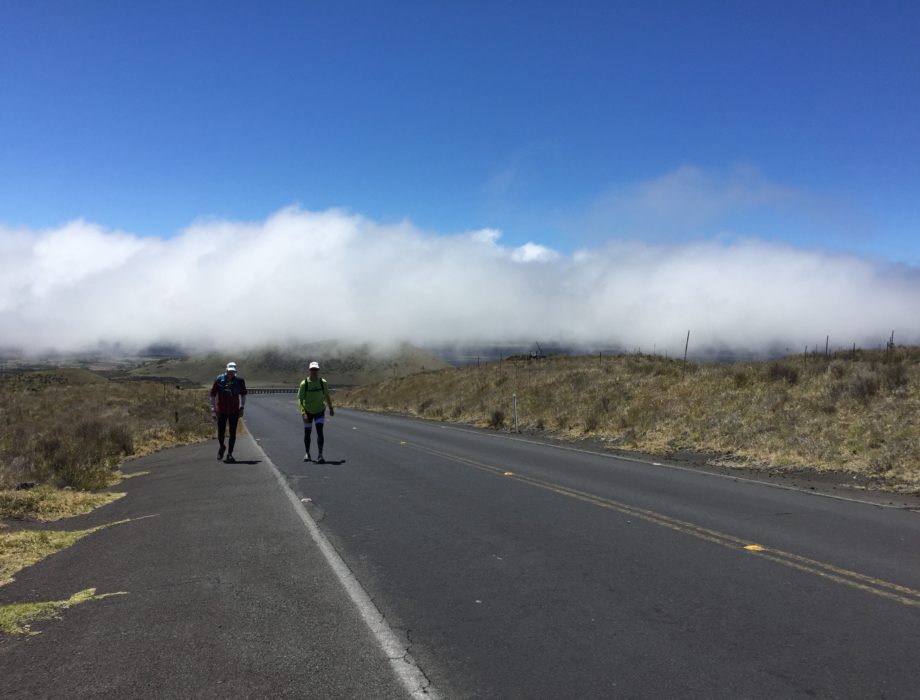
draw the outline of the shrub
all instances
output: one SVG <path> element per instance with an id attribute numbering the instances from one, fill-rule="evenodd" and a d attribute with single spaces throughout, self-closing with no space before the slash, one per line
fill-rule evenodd
<path id="1" fill-rule="evenodd" d="M 78 461 L 75 455 L 73 460 L 61 465 L 56 472 L 56 476 L 61 486 L 74 488 L 80 490 L 94 490 L 103 488 L 109 485 L 113 474 L 113 469 L 103 463 L 97 462 L 91 462 L 84 460 Z"/>
<path id="2" fill-rule="evenodd" d="M 91 418 L 79 421 L 75 426 L 74 430 L 76 437 L 87 445 L 96 447 L 105 441 L 105 427 L 101 420 Z"/>
<path id="3" fill-rule="evenodd" d="M 792 385 L 798 384 L 799 376 L 799 370 L 795 367 L 785 363 L 775 362 L 769 365 L 767 372 L 769 379 L 775 381 L 783 380 Z"/>
<path id="4" fill-rule="evenodd" d="M 853 398 L 864 403 L 877 394 L 880 387 L 880 379 L 878 373 L 873 371 L 861 370 L 851 379 L 848 385 L 848 393 Z"/>
<path id="5" fill-rule="evenodd" d="M 908 373 L 907 368 L 903 362 L 899 362 L 885 366 L 884 373 L 884 379 L 886 387 L 891 390 L 895 390 L 908 384 Z"/>
<path id="6" fill-rule="evenodd" d="M 503 427 L 505 420 L 505 413 L 501 410 L 494 410 L 491 414 L 489 420 L 489 426 L 496 429 Z"/>
<path id="7" fill-rule="evenodd" d="M 17 455 L 8 461 L 0 459 L 0 489 L 11 488 L 23 482 L 39 480 L 37 474 L 35 467 L 30 459 L 22 455 Z"/>
<path id="8" fill-rule="evenodd" d="M 829 386 L 826 393 L 826 399 L 831 403 L 836 404 L 841 397 L 848 393 L 848 386 L 846 383 L 837 381 Z"/>
<path id="9" fill-rule="evenodd" d="M 59 461 L 64 450 L 63 441 L 58 435 L 40 435 L 37 441 L 36 447 L 39 458 L 48 464 L 52 466 Z"/>
<path id="10" fill-rule="evenodd" d="M 848 365 L 847 362 L 840 360 L 833 360 L 828 367 L 828 373 L 832 375 L 836 379 L 842 379 L 847 373 L 847 369 Z"/>
<path id="11" fill-rule="evenodd" d="M 123 455 L 132 455 L 135 451 L 134 437 L 130 428 L 123 424 L 116 424 L 109 428 L 107 436 L 108 441 L 117 452 Z"/>

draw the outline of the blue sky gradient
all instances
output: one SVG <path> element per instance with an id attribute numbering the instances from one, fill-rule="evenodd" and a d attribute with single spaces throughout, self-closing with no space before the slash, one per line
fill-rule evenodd
<path id="1" fill-rule="evenodd" d="M 501 230 L 511 246 L 533 241 L 565 252 L 622 238 L 664 243 L 742 235 L 920 265 L 920 4 L 904 2 L 729 3 L 725 2 L 289 2 L 39 2 L 5 2 L 0 37 L 0 223 L 9 227 L 51 228 L 79 218 L 144 236 L 171 237 L 198 219 L 261 220 L 293 202 L 310 211 L 341 207 L 383 223 L 410 220 L 422 229 L 446 234 L 488 227 Z"/>
<path id="2" fill-rule="evenodd" d="M 435 345 L 540 342 L 682 353 L 688 329 L 695 347 L 770 353 L 778 348 L 881 346 L 895 330 L 899 342 L 920 344 L 920 3 L 891 1 L 725 2 L 445 2 L 150 2 L 7 0 L 0 22 L 0 347 L 57 350 L 179 342 L 190 348 L 325 339 Z M 227 313 L 246 320 L 244 338 L 226 338 Z"/>

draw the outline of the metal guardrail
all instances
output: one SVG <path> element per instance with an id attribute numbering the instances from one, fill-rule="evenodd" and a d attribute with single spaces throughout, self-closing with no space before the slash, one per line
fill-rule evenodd
<path id="1" fill-rule="evenodd" d="M 258 388 L 247 388 L 247 394 L 296 394 L 299 388 L 295 387 L 260 387 Z"/>

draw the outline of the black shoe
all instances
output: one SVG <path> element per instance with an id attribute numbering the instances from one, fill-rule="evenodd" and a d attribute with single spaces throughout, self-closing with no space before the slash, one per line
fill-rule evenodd
<path id="1" fill-rule="evenodd" d="M 227 457 L 226 462 L 229 463 L 235 463 L 236 461 L 233 455 L 231 454 L 230 453 Z"/>
<path id="2" fill-rule="evenodd" d="M 303 460 L 303 462 L 311 462 L 311 457 L 309 453 L 310 452 L 307 452 L 304 457 Z"/>
<path id="3" fill-rule="evenodd" d="M 326 463 L 325 462 L 325 460 L 322 454 L 320 453 L 317 459 L 317 463 L 322 464 Z"/>
<path id="4" fill-rule="evenodd" d="M 219 460 L 223 459 L 224 454 L 226 449 L 224 445 L 220 445 L 217 458 Z"/>

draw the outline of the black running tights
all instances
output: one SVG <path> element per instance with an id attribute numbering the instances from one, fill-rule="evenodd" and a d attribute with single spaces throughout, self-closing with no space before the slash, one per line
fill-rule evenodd
<path id="1" fill-rule="evenodd" d="M 231 415 L 219 414 L 217 422 L 218 428 L 218 440 L 220 445 L 224 446 L 226 428 L 229 421 L 229 440 L 228 453 L 232 454 L 235 446 L 237 425 L 238 425 L 239 415 Z"/>
<path id="2" fill-rule="evenodd" d="M 316 424 L 318 450 L 321 454 L 324 446 L 324 424 Z M 305 449 L 309 454 L 311 443 L 311 425 L 305 425 L 304 430 L 304 441 Z"/>

